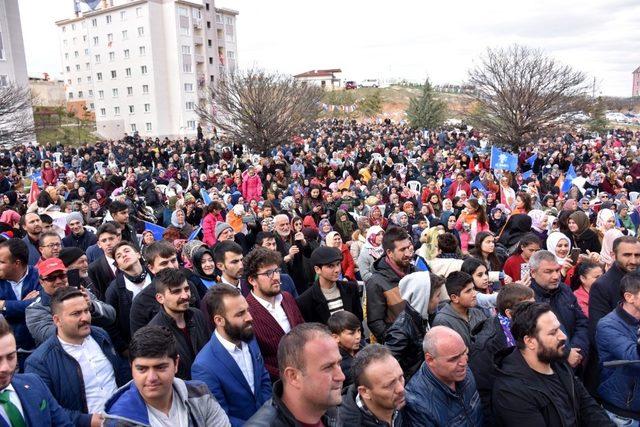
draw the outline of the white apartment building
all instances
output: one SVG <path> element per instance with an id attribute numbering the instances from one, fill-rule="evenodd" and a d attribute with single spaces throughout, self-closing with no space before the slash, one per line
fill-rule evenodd
<path id="1" fill-rule="evenodd" d="M 0 0 L 0 86 L 6 86 L 11 82 L 23 87 L 28 87 L 28 78 L 19 10 L 18 4 L 18 0 Z"/>
<path id="2" fill-rule="evenodd" d="M 213 0 L 105 0 L 93 11 L 78 12 L 75 17 L 55 22 L 59 28 L 66 97 L 69 102 L 84 101 L 89 110 L 95 112 L 97 131 L 106 138 L 120 138 L 126 133 L 138 132 L 143 136 L 191 137 L 195 135 L 198 124 L 195 106 L 204 99 L 206 87 L 226 73 L 234 71 L 237 61 L 236 34 L 236 11 L 215 8 Z"/>

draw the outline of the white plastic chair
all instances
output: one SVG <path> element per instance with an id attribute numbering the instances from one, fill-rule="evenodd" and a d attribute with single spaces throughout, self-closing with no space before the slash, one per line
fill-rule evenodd
<path id="1" fill-rule="evenodd" d="M 413 180 L 407 182 L 407 185 L 409 188 L 410 189 L 417 194 L 421 194 L 421 188 L 422 186 L 420 182 Z"/>
<path id="2" fill-rule="evenodd" d="M 99 161 L 94 163 L 94 170 L 102 175 L 105 175 L 104 161 Z"/>

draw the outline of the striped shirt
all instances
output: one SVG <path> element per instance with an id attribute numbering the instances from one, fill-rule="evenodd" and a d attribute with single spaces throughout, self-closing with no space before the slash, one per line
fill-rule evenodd
<path id="1" fill-rule="evenodd" d="M 337 285 L 333 284 L 335 285 L 329 289 L 321 288 L 323 294 L 327 301 L 327 304 L 330 314 L 343 310 L 343 302 L 339 291 Z"/>

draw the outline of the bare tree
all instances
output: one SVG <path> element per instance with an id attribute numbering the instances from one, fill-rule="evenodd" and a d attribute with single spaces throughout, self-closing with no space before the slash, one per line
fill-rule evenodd
<path id="1" fill-rule="evenodd" d="M 475 87 L 474 97 L 475 104 L 468 118 L 470 122 L 486 132 L 498 143 L 521 147 L 537 137 L 542 130 L 554 126 L 559 118 L 589 107 L 586 96 L 588 89 L 585 75 L 546 56 L 539 50 L 517 45 L 502 49 L 488 49 L 486 54 L 475 68 L 469 71 L 469 83 Z"/>
<path id="2" fill-rule="evenodd" d="M 12 83 L 6 86 L 0 88 L 0 145 L 4 146 L 8 144 L 13 146 L 33 141 L 35 137 L 30 90 L 16 85 Z"/>
<path id="3" fill-rule="evenodd" d="M 201 122 L 210 124 L 223 131 L 228 141 L 247 145 L 251 150 L 263 153 L 279 145 L 291 142 L 291 138 L 300 130 L 305 123 L 318 117 L 323 91 L 320 87 L 304 84 L 288 76 L 268 73 L 262 70 L 253 69 L 240 73 L 235 73 L 220 79 L 217 85 L 209 87 L 206 102 L 195 108 Z"/>

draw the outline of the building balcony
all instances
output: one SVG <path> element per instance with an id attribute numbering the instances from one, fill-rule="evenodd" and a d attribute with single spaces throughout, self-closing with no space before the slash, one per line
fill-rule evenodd
<path id="1" fill-rule="evenodd" d="M 202 55 L 194 55 L 195 60 L 196 64 L 204 63 L 205 61 L 205 57 Z"/>
<path id="2" fill-rule="evenodd" d="M 198 29 L 202 29 L 202 21 L 199 19 L 194 19 L 193 22 L 193 28 Z"/>

